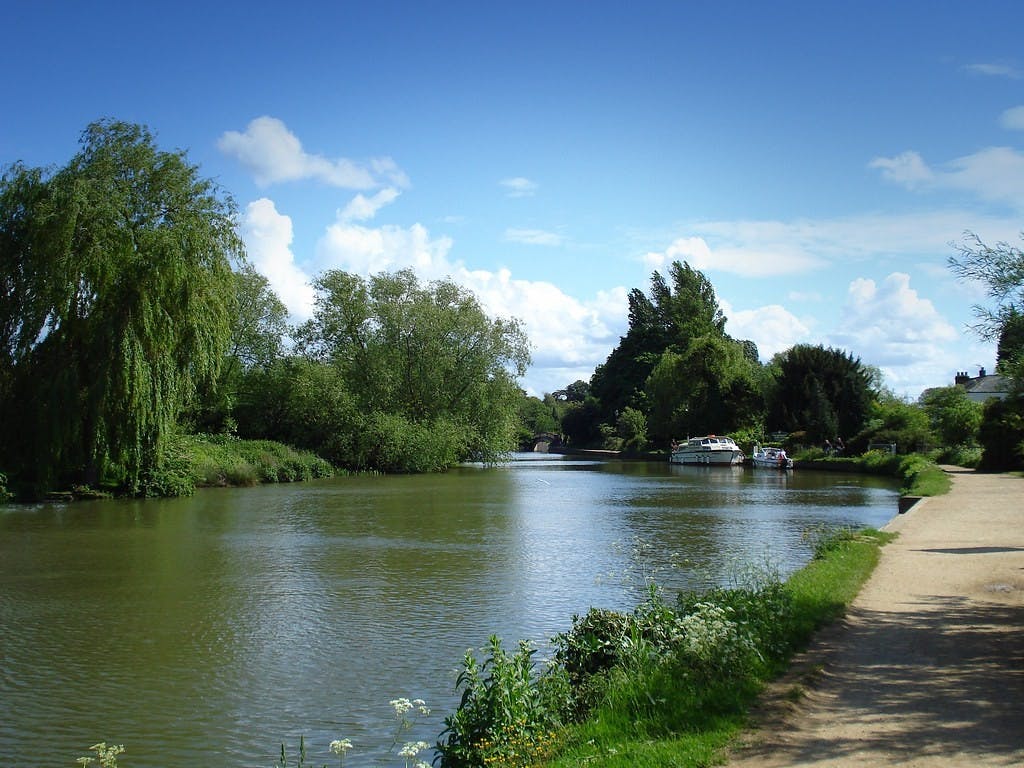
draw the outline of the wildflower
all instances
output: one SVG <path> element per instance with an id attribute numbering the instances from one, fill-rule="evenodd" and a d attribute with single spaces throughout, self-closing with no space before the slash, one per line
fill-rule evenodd
<path id="1" fill-rule="evenodd" d="M 330 751 L 335 754 L 343 755 L 354 746 L 353 745 L 350 739 L 342 739 L 340 740 L 335 740 L 330 743 Z"/>
<path id="2" fill-rule="evenodd" d="M 425 701 L 421 699 L 416 699 L 412 701 L 412 705 L 416 706 L 420 714 L 424 716 L 428 716 L 431 712 L 430 708 L 426 706 Z"/>
<path id="3" fill-rule="evenodd" d="M 416 757 L 420 751 L 429 748 L 430 745 L 424 741 L 418 741 L 416 742 L 406 742 L 402 748 L 398 753 L 399 756 L 408 759 Z"/>
<path id="4" fill-rule="evenodd" d="M 407 698 L 403 698 L 405 697 L 392 700 L 388 703 L 395 709 L 396 716 L 401 717 L 403 716 L 413 708 L 413 703 Z"/>

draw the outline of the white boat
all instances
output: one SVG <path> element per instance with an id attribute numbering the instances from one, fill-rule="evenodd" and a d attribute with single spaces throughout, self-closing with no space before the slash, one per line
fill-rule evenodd
<path id="1" fill-rule="evenodd" d="M 670 455 L 670 462 L 674 464 L 724 465 L 734 465 L 742 463 L 744 457 L 742 452 L 732 438 L 712 435 L 701 437 L 691 438 L 684 442 L 673 445 Z"/>
<path id="2" fill-rule="evenodd" d="M 753 451 L 751 458 L 754 466 L 759 467 L 778 469 L 791 469 L 793 466 L 793 460 L 787 456 L 784 450 L 780 448 L 769 447 L 763 448 L 757 445 Z"/>

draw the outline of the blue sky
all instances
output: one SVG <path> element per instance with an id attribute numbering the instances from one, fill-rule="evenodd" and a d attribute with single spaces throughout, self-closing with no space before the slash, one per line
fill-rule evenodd
<path id="1" fill-rule="evenodd" d="M 309 277 L 331 267 L 366 274 L 412 266 L 424 280 L 451 277 L 475 291 L 491 314 L 521 318 L 532 341 L 534 363 L 522 384 L 537 395 L 589 377 L 627 329 L 626 294 L 678 258 L 703 271 L 715 286 L 733 337 L 755 340 L 764 359 L 799 342 L 839 347 L 880 368 L 890 389 L 915 398 L 926 387 L 951 383 L 956 371 L 994 366 L 994 347 L 965 330 L 985 292 L 955 279 L 945 264 L 964 231 L 1019 245 L 1024 223 L 1024 4 L 1015 1 L 933 2 L 482 2 L 94 3 L 4 0 L 0 63 L 7 74 L 0 120 L 0 164 L 62 165 L 76 152 L 79 133 L 91 121 L 106 116 L 149 125 L 164 149 L 181 149 L 235 198 L 250 258 L 300 320 L 310 312 Z"/>

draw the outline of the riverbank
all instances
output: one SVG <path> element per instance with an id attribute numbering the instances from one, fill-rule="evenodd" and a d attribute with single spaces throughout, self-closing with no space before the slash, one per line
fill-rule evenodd
<path id="1" fill-rule="evenodd" d="M 1024 611 L 1024 479 L 1011 475 L 989 475 L 947 466 L 953 481 L 951 493 L 922 501 L 885 527 L 900 536 L 882 550 L 881 562 L 842 620 L 818 636 L 808 651 L 796 659 L 789 673 L 770 688 L 756 717 L 758 726 L 741 740 L 729 765 L 733 768 L 782 768 L 786 766 L 874 766 L 898 763 L 917 767 L 1024 765 Z"/>

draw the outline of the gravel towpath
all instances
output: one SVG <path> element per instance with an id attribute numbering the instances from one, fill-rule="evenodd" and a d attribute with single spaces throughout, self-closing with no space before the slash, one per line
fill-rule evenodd
<path id="1" fill-rule="evenodd" d="M 949 467 L 954 482 L 950 494 L 924 500 L 885 526 L 900 535 L 883 549 L 879 566 L 856 599 L 844 620 L 824 631 L 783 680 L 772 687 L 758 716 L 759 723 L 733 752 L 730 768 L 905 766 L 914 768 L 956 766 L 1024 766 L 1024 479 L 1013 475 L 985 474 Z"/>

